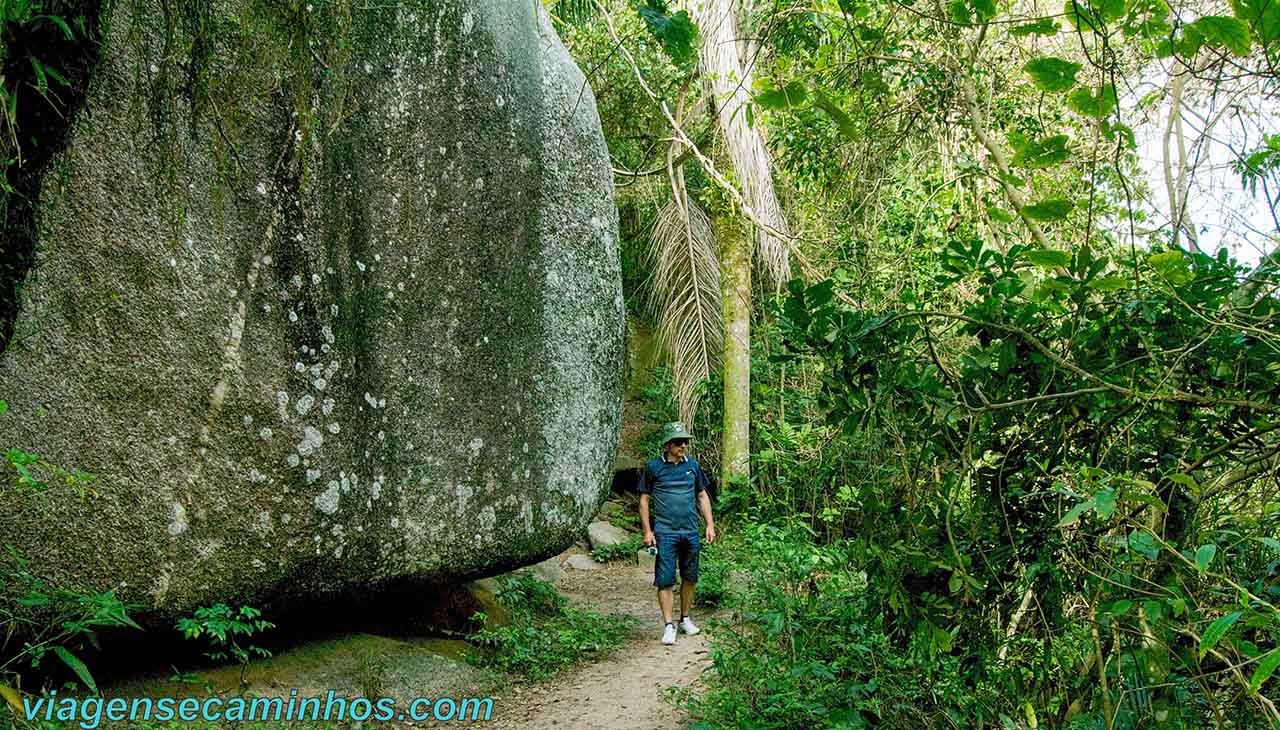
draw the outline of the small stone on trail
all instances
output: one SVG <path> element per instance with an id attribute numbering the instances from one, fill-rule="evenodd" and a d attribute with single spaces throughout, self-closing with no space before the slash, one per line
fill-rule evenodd
<path id="1" fill-rule="evenodd" d="M 594 522 L 588 525 L 588 535 L 592 549 L 609 546 L 614 546 L 626 542 L 629 537 L 629 533 L 606 522 Z"/>
<path id="2" fill-rule="evenodd" d="M 539 563 L 530 568 L 534 575 L 543 580 L 554 584 L 567 575 L 566 571 L 560 566 L 560 556 L 553 556 L 553 557 Z"/>
<path id="3" fill-rule="evenodd" d="M 571 569 L 578 570 L 600 570 L 603 566 L 587 555 L 576 554 L 569 557 L 566 562 L 566 566 Z"/>

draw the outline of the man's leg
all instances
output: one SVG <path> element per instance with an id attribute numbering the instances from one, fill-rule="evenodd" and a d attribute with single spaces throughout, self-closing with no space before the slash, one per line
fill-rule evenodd
<path id="1" fill-rule="evenodd" d="M 673 605 L 674 591 L 672 586 L 657 588 L 658 600 L 663 617 L 664 623 L 673 623 Z M 682 590 L 682 605 L 683 603 L 683 588 Z"/>
<path id="2" fill-rule="evenodd" d="M 688 619 L 692 607 L 694 594 L 698 577 L 700 550 L 700 541 L 699 536 L 695 533 L 681 539 L 679 554 L 679 569 L 681 580 L 681 629 L 691 635 L 700 632 Z"/>
<path id="3" fill-rule="evenodd" d="M 690 581 L 686 579 L 681 582 L 681 619 L 690 615 L 690 611 L 692 607 L 696 583 Z"/>
<path id="4" fill-rule="evenodd" d="M 674 643 L 675 633 L 673 613 L 674 593 L 674 586 L 676 575 L 676 542 L 671 535 L 656 533 L 657 553 L 655 564 L 655 577 L 654 584 L 657 589 L 658 601 L 665 625 L 663 643 L 668 644 Z"/>

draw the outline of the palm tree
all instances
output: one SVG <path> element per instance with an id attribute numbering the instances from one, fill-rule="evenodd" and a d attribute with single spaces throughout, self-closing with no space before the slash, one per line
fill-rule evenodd
<path id="1" fill-rule="evenodd" d="M 688 138 L 683 131 L 683 90 L 674 115 L 663 106 L 677 139 L 667 148 L 667 173 L 673 197 L 658 213 L 650 239 L 649 309 L 672 367 L 681 418 L 690 423 L 697 406 L 698 385 L 713 374 L 717 364 L 723 364 L 724 394 L 721 476 L 725 483 L 749 477 L 751 277 L 753 257 L 767 284 L 777 287 L 790 277 L 790 254 L 786 222 L 774 190 L 770 157 L 759 130 L 746 123 L 753 78 L 750 64 L 744 62 L 732 0 L 681 0 L 699 28 L 698 67 L 711 90 L 716 119 L 741 190 L 729 192 L 753 224 L 750 229 L 727 217 L 719 223 L 721 241 L 717 251 L 715 229 L 708 215 L 689 198 L 677 155 Z M 550 7 L 568 23 L 582 20 L 588 3 L 598 12 L 606 11 L 600 0 L 555 0 Z M 618 49 L 630 60 L 643 87 L 645 80 L 621 44 Z M 699 150 L 690 150 L 706 168 L 711 163 Z M 728 188 L 725 179 L 709 168 L 712 177 Z"/>
<path id="2" fill-rule="evenodd" d="M 724 361 L 724 395 L 721 476 L 724 483 L 749 477 L 750 369 L 750 331 L 752 252 L 767 282 L 777 287 L 790 277 L 789 247 L 779 234 L 785 235 L 787 226 L 774 190 L 770 157 L 759 129 L 748 124 L 747 109 L 753 84 L 752 64 L 745 62 L 732 0 L 687 0 L 702 37 L 699 53 L 701 74 L 709 81 L 717 108 L 716 116 L 732 166 L 742 188 L 742 194 L 762 225 L 753 226 L 754 247 L 747 235 L 725 235 L 722 243 L 721 274 L 723 297 Z M 742 230 L 740 226 L 721 226 L 725 232 Z"/>

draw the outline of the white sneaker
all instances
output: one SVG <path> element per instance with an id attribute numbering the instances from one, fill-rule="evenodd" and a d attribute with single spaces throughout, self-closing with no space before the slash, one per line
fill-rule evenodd
<path id="1" fill-rule="evenodd" d="M 677 633 L 675 623 L 666 623 L 661 642 L 665 645 L 673 645 L 676 641 Z"/>
<path id="2" fill-rule="evenodd" d="M 692 636 L 700 633 L 700 629 L 692 622 L 690 618 L 686 616 L 680 623 L 680 629 L 687 635 Z"/>

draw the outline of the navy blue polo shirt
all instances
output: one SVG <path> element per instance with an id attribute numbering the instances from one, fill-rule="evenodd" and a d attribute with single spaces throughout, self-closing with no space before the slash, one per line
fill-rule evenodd
<path id="1" fill-rule="evenodd" d="M 697 495 L 705 490 L 709 484 L 709 479 L 696 460 L 685 456 L 679 463 L 671 463 L 660 457 L 648 461 L 641 473 L 638 489 L 641 494 L 650 494 L 650 508 L 651 524 L 654 532 L 698 532 L 700 525 L 697 509 Z"/>

